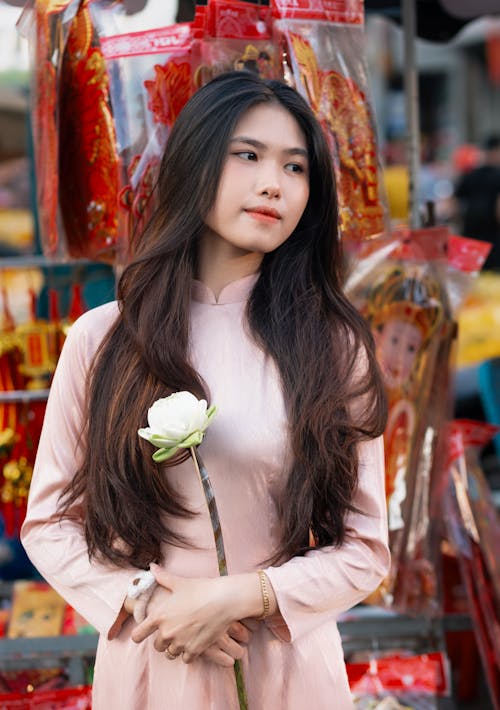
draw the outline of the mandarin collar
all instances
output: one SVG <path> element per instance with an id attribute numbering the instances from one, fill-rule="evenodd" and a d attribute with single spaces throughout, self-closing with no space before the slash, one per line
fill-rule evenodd
<path id="1" fill-rule="evenodd" d="M 259 277 L 259 273 L 254 273 L 228 283 L 221 291 L 217 300 L 214 293 L 207 285 L 200 281 L 195 279 L 192 283 L 192 299 L 203 304 L 214 305 L 224 305 L 234 303 L 245 302 L 248 298 L 253 288 Z"/>

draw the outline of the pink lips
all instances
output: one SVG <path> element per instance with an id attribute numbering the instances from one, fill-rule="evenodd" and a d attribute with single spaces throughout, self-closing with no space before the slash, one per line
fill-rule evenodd
<path id="1" fill-rule="evenodd" d="M 256 206 L 245 210 L 249 215 L 261 221 L 271 222 L 273 223 L 281 219 L 281 214 L 276 210 L 272 208 L 266 207 L 262 207 Z"/>

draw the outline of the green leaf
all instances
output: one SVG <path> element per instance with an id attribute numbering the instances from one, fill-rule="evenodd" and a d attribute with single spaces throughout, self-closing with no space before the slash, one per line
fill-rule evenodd
<path id="1" fill-rule="evenodd" d="M 175 446 L 170 448 L 161 448 L 156 451 L 152 456 L 154 461 L 160 463 L 167 460 L 173 456 L 178 450 L 179 446 Z"/>
<path id="2" fill-rule="evenodd" d="M 210 422 L 217 410 L 217 409 L 216 405 L 212 405 L 207 411 L 206 415 L 207 413 L 208 422 Z"/>
<path id="3" fill-rule="evenodd" d="M 190 448 L 198 445 L 202 442 L 203 438 L 203 433 L 199 430 L 194 432 L 184 440 L 177 445 L 181 448 Z"/>
<path id="4" fill-rule="evenodd" d="M 160 448 L 170 448 L 173 446 L 177 445 L 177 440 L 173 439 L 164 436 L 153 434 L 147 439 L 150 443 Z"/>

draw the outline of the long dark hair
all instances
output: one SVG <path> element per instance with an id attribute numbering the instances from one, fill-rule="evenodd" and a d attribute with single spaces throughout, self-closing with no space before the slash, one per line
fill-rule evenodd
<path id="1" fill-rule="evenodd" d="M 374 347 L 368 326 L 341 291 L 342 254 L 337 225 L 337 202 L 331 159 L 325 137 L 310 108 L 297 92 L 281 82 L 264 80 L 246 72 L 232 72 L 215 78 L 192 97 L 177 119 L 166 146 L 157 183 L 159 205 L 138 246 L 133 262 L 125 269 L 117 286 L 121 314 L 101 345 L 88 381 L 88 421 L 84 461 L 62 498 L 62 513 L 69 516 L 74 503 L 83 502 L 85 532 L 90 555 L 100 555 L 119 565 L 147 566 L 153 560 L 161 560 L 161 543 L 186 544 L 164 521 L 170 516 L 192 516 L 188 506 L 151 459 L 150 446 L 136 435 L 149 407 L 158 398 L 183 389 L 209 400 L 207 387 L 189 361 L 188 344 L 192 279 L 196 268 L 197 244 L 205 228 L 204 220 L 214 202 L 229 143 L 239 117 L 257 104 L 276 103 L 291 113 L 306 136 L 309 157 L 310 197 L 300 222 L 286 242 L 263 258 L 259 276 L 247 304 L 247 318 L 254 338 L 274 359 L 280 373 L 289 422 L 294 462 L 279 507 L 282 536 L 273 558 L 274 562 L 309 550 L 309 530 L 318 545 L 340 545 L 346 536 L 346 515 L 351 509 L 358 478 L 357 443 L 383 433 L 386 414 L 383 387 L 374 355 Z"/>

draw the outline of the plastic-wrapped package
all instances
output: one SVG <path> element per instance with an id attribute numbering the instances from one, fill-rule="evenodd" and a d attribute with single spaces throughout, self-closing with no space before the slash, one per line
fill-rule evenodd
<path id="1" fill-rule="evenodd" d="M 60 62 L 60 76 L 58 101 L 59 171 L 60 175 L 59 194 L 61 213 L 64 226 L 67 249 L 70 256 L 111 262 L 115 260 L 119 239 L 118 211 L 119 159 L 116 148 L 116 138 L 109 92 L 109 81 L 104 60 L 90 14 L 90 0 L 83 0 L 70 26 L 68 36 Z"/>
<path id="2" fill-rule="evenodd" d="M 196 49 L 194 23 L 184 23 L 135 32 L 117 34 L 108 2 L 92 2 L 91 10 L 110 81 L 111 104 L 115 118 L 117 152 L 121 164 L 119 203 L 120 209 L 120 229 L 127 247 L 133 248 L 132 244 L 154 207 L 152 194 L 162 153 L 168 134 L 180 111 L 193 93 L 193 71 Z"/>
<path id="3" fill-rule="evenodd" d="M 465 295 L 470 291 L 471 279 L 476 277 L 481 269 L 492 247 L 490 243 L 449 233 L 448 240 L 447 279 L 450 304 L 454 313 L 464 302 Z"/>
<path id="4" fill-rule="evenodd" d="M 407 710 L 417 707 L 421 710 L 433 710 L 439 708 L 439 698 L 451 696 L 451 681 L 449 667 L 446 657 L 443 653 L 437 652 L 415 656 L 393 653 L 379 657 L 372 657 L 369 662 L 347 662 L 346 667 L 355 707 L 361 710 Z"/>
<path id="5" fill-rule="evenodd" d="M 331 148 L 336 176 L 342 238 L 356 243 L 380 233 L 388 226 L 386 203 L 379 163 L 373 109 L 370 97 L 365 54 L 363 0 L 272 0 L 275 40 L 282 65 L 282 73 L 286 81 L 293 84 L 309 103 L 323 127 Z"/>
<path id="6" fill-rule="evenodd" d="M 264 78 L 277 78 L 281 75 L 279 65 L 275 62 L 276 56 L 272 39 L 271 14 L 269 7 L 239 0 L 209 0 L 206 18 L 206 28 L 203 44 L 203 64 L 196 84 L 201 85 L 218 74 L 232 70 L 243 70 L 255 73 Z"/>
<path id="7" fill-rule="evenodd" d="M 118 192 L 118 161 L 114 129 L 109 101 L 108 79 L 89 13 L 90 0 L 34 0 L 24 11 L 19 22 L 20 31 L 28 38 L 33 58 L 32 116 L 41 242 L 44 253 L 51 257 L 69 256 L 75 258 L 82 257 L 113 262 L 118 240 L 117 200 Z"/>
<path id="8" fill-rule="evenodd" d="M 463 258 L 467 251 L 458 237 L 451 240 L 447 228 L 438 227 L 422 230 L 400 230 L 386 246 L 371 253 L 366 259 L 376 264 L 371 272 L 366 263 L 358 268 L 365 275 L 362 280 L 351 279 L 348 293 L 371 325 L 375 340 L 377 356 L 385 382 L 389 411 L 385 436 L 386 489 L 392 559 L 391 572 L 371 601 L 395 608 L 399 611 L 432 615 L 440 612 L 438 588 L 433 500 L 434 472 L 440 464 L 442 426 L 451 414 L 450 378 L 453 346 L 456 333 L 454 314 L 465 289 L 483 262 L 484 245 L 477 241 L 475 249 L 465 239 L 470 250 L 469 258 Z M 449 276 L 457 270 L 461 272 L 460 278 Z"/>
<path id="9" fill-rule="evenodd" d="M 467 595 L 469 611 L 493 705 L 496 710 L 500 707 L 500 520 L 491 493 L 480 464 L 480 451 L 500 429 L 495 426 L 469 420 L 456 420 L 447 428 L 448 460 L 440 496 L 446 524 L 447 536 L 458 559 L 461 577 Z"/>
<path id="10" fill-rule="evenodd" d="M 81 686 L 73 688 L 65 688 L 50 690 L 36 690 L 29 694 L 23 693 L 14 693 L 0 694 L 0 703 L 3 708 L 11 710 L 91 710 L 92 705 L 91 700 L 92 690 L 90 686 Z"/>
<path id="11" fill-rule="evenodd" d="M 31 66 L 30 111 L 33 137 L 39 231 L 42 248 L 46 256 L 65 256 L 66 248 L 59 222 L 58 207 L 58 196 L 59 182 L 58 159 L 59 151 L 57 125 L 58 86 L 60 69 L 59 61 L 65 46 L 70 23 L 78 8 L 81 0 L 32 0 L 26 4 L 18 22 L 18 30 L 28 40 Z"/>
<path id="12" fill-rule="evenodd" d="M 0 316 L 0 392 L 6 392 L 24 388 L 25 380 L 19 372 L 18 366 L 22 358 L 22 353 L 15 335 L 15 321 L 10 308 L 7 288 L 3 284 L 0 291 L 2 303 L 2 310 Z M 0 430 L 2 434 L 0 440 L 0 458 L 10 438 L 9 431 L 13 436 L 18 420 L 18 408 L 16 402 L 0 401 Z"/>

